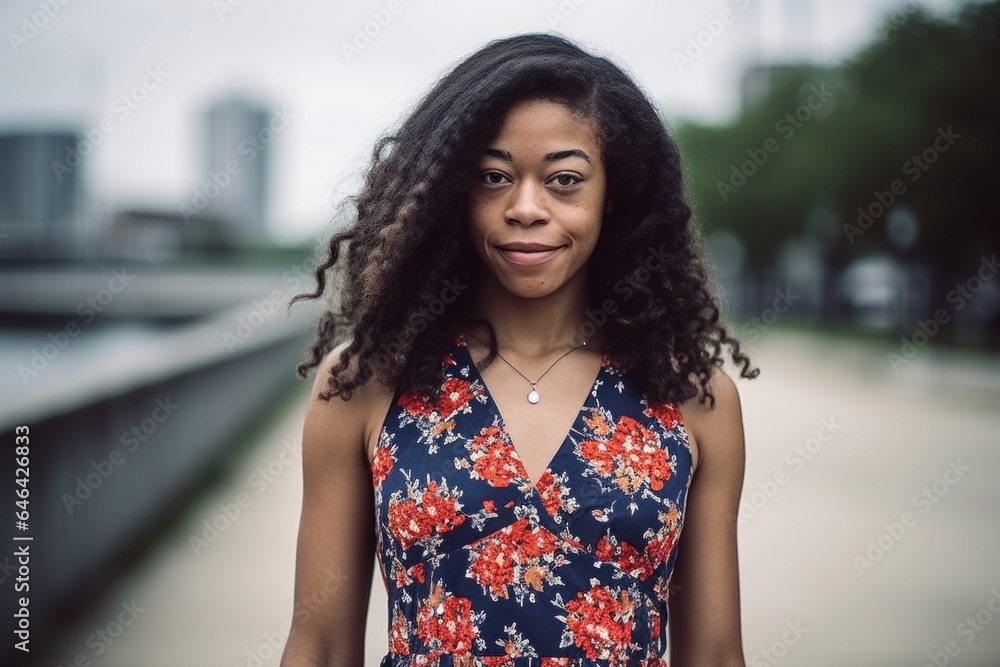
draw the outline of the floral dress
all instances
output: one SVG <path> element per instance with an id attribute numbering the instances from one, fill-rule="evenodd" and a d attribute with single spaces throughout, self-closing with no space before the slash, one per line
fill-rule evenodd
<path id="1" fill-rule="evenodd" d="M 573 426 L 537 483 L 533 485 L 511 442 L 500 412 L 478 371 L 462 335 L 456 332 L 446 359 L 445 390 L 436 404 L 407 389 L 398 389 L 382 425 L 372 465 L 378 561 L 388 597 L 389 650 L 379 667 L 665 667 L 667 600 L 693 467 L 688 434 L 675 404 L 650 404 L 604 354 L 600 370 Z"/>

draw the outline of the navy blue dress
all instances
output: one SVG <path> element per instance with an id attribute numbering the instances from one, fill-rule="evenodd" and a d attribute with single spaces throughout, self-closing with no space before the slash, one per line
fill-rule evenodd
<path id="1" fill-rule="evenodd" d="M 667 600 L 693 467 L 688 435 L 676 404 L 650 404 L 605 354 L 598 375 L 569 433 L 536 485 L 531 482 L 462 335 L 455 332 L 446 362 L 445 390 L 436 404 L 407 389 L 398 389 L 382 425 L 372 467 L 379 566 L 388 596 L 389 648 L 380 667 L 512 666 L 516 667 L 665 667 Z"/>

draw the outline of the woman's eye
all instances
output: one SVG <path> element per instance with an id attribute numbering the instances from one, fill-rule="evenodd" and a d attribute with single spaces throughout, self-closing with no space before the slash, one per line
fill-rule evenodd
<path id="1" fill-rule="evenodd" d="M 502 173 L 494 171 L 490 171 L 492 172 L 487 172 L 481 177 L 486 184 L 493 185 L 498 185 L 503 183 L 505 179 L 504 175 Z"/>
<path id="2" fill-rule="evenodd" d="M 562 187 L 569 187 L 577 183 L 582 181 L 582 179 L 576 176 L 569 174 L 560 174 L 555 176 L 553 180 L 556 184 Z"/>

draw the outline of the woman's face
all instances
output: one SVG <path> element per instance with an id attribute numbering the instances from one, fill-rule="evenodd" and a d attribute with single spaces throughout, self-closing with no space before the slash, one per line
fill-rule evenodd
<path id="1" fill-rule="evenodd" d="M 469 231 L 472 243 L 483 265 L 487 280 L 490 275 L 512 294 L 523 297 L 540 297 L 556 291 L 575 278 L 579 285 L 584 285 L 586 263 L 598 240 L 606 207 L 606 177 L 597 137 L 591 123 L 575 115 L 564 105 L 552 101 L 530 100 L 515 104 L 507 113 L 499 131 L 481 155 L 469 191 Z"/>

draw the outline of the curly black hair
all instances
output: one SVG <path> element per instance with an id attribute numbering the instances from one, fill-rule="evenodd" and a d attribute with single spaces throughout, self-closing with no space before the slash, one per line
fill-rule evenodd
<path id="1" fill-rule="evenodd" d="M 327 296 L 315 339 L 296 370 L 303 379 L 335 347 L 338 332 L 353 327 L 344 357 L 331 370 L 322 399 L 345 397 L 375 374 L 386 388 L 405 386 L 427 397 L 437 397 L 443 380 L 443 358 L 457 324 L 464 323 L 477 288 L 479 260 L 466 231 L 467 192 L 483 149 L 499 130 L 506 111 L 515 103 L 533 98 L 558 101 L 595 124 L 608 179 L 607 195 L 615 205 L 604 219 L 598 242 L 588 262 L 588 288 L 592 304 L 609 304 L 596 325 L 605 327 L 605 351 L 621 370 L 636 381 L 650 401 L 679 403 L 695 396 L 716 404 L 709 386 L 713 366 L 722 366 L 721 345 L 728 345 L 744 379 L 760 374 L 721 323 L 717 295 L 709 276 L 706 246 L 686 201 L 679 149 L 647 96 L 621 68 L 605 58 L 592 55 L 565 38 L 549 34 L 524 34 L 493 41 L 462 61 L 432 87 L 394 132 L 377 140 L 361 193 L 344 201 L 355 208 L 353 224 L 329 238 L 325 259 L 315 268 L 316 290 L 294 296 L 290 303 Z M 494 336 L 487 365 L 498 352 Z M 649 257 L 658 257 L 658 267 L 649 269 Z M 341 261 L 341 246 L 346 240 L 346 261 Z M 353 376 L 346 371 L 357 357 Z"/>

